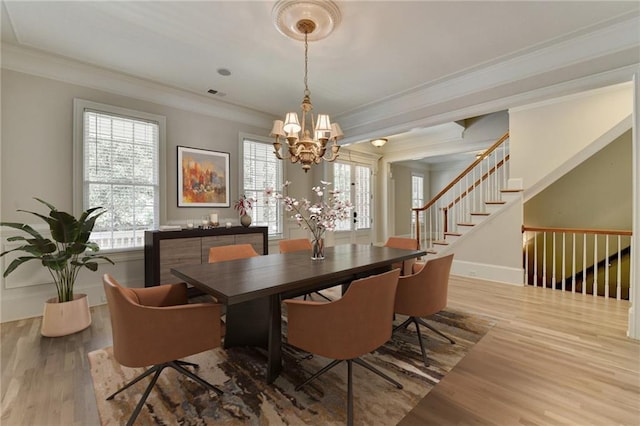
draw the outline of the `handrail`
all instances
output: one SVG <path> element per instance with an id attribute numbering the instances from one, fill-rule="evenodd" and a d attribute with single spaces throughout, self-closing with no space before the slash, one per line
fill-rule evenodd
<path id="1" fill-rule="evenodd" d="M 418 250 L 421 246 L 420 225 L 420 212 L 425 212 L 433 206 L 453 188 L 463 179 L 502 145 L 508 140 L 509 136 L 508 130 L 502 137 L 486 150 L 473 162 L 434 197 L 422 207 L 417 207 L 411 208 L 411 212 L 415 212 L 415 237 L 417 241 Z M 494 164 L 493 168 L 480 177 L 479 181 L 483 182 L 486 174 L 486 180 L 494 172 L 505 165 L 509 157 L 507 154 L 498 165 L 498 163 Z M 447 207 L 443 209 L 446 216 Z M 458 198 L 462 198 L 461 194 Z M 446 223 L 445 225 L 445 232 L 446 230 Z"/>
<path id="2" fill-rule="evenodd" d="M 488 149 L 469 166 L 453 180 L 442 190 L 434 197 L 425 206 L 421 207 L 412 208 L 412 210 L 417 212 L 426 210 L 434 204 L 440 198 L 445 194 L 452 188 L 461 180 L 483 160 L 505 141 L 509 136 L 509 132 L 506 132 L 497 142 Z"/>
<path id="3" fill-rule="evenodd" d="M 522 226 L 522 232 L 530 231 L 535 232 L 553 232 L 562 233 L 560 232 L 569 233 L 591 234 L 606 235 L 613 235 L 628 236 L 632 236 L 632 231 L 622 230 L 608 230 L 596 229 L 574 228 L 561 228 L 539 227 L 534 227 Z"/>
<path id="4" fill-rule="evenodd" d="M 452 208 L 455 204 L 460 202 L 463 198 L 467 196 L 472 189 L 480 184 L 481 182 L 486 180 L 501 167 L 503 166 L 506 161 L 510 159 L 508 154 L 506 155 L 504 160 L 502 160 L 494 166 L 478 179 L 469 186 L 464 192 L 445 207 L 443 209 L 448 209 Z"/>

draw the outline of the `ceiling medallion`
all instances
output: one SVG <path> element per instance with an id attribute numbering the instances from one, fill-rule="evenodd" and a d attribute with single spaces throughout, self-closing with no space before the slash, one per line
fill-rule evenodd
<path id="1" fill-rule="evenodd" d="M 305 19 L 313 21 L 315 28 L 313 32 L 308 34 L 308 41 L 315 41 L 323 39 L 329 35 L 339 24 L 341 20 L 341 14 L 339 9 L 333 1 L 327 0 L 280 0 L 274 6 L 272 10 L 272 16 L 275 26 L 279 32 L 288 37 L 297 40 L 304 41 L 306 33 L 298 29 L 298 24 L 301 20 Z"/>

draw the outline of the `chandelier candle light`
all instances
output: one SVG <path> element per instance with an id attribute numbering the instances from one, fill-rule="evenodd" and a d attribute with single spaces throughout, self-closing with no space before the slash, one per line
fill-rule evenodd
<path id="1" fill-rule="evenodd" d="M 339 11 L 333 2 L 303 1 L 281 1 L 275 4 L 273 12 L 277 27 L 283 34 L 295 38 L 300 35 L 304 35 L 305 54 L 304 95 L 301 106 L 302 112 L 302 121 L 298 121 L 298 115 L 295 111 L 286 113 L 285 120 L 275 120 L 270 136 L 275 137 L 274 152 L 278 159 L 289 159 L 293 163 L 301 162 L 304 172 L 308 171 L 312 164 L 319 164 L 323 160 L 331 162 L 337 159 L 340 147 L 336 142 L 344 137 L 339 124 L 330 122 L 329 114 L 318 114 L 315 120 L 312 112 L 313 108 L 310 98 L 310 91 L 308 87 L 308 37 L 318 29 L 319 35 L 315 39 L 322 38 L 329 34 L 339 19 Z M 288 156 L 283 157 L 280 151 L 282 146 L 281 138 L 285 138 Z M 327 157 L 325 157 L 329 140 L 333 142 Z M 329 29 L 325 27 L 317 29 L 319 23 L 328 23 Z M 320 17 L 316 19 L 313 13 L 319 13 Z M 296 18 L 295 25 L 290 25 Z"/>
<path id="2" fill-rule="evenodd" d="M 311 188 L 318 200 L 314 203 L 305 198 L 298 200 L 285 194 L 291 182 L 287 181 L 283 186 L 283 193 L 276 193 L 273 188 L 265 188 L 266 202 L 272 197 L 284 204 L 285 211 L 292 213 L 292 217 L 301 228 L 309 230 L 313 236 L 311 260 L 324 260 L 324 236 L 326 231 L 335 231 L 337 221 L 350 219 L 351 202 L 340 199 L 341 191 L 336 189 L 327 191 L 327 187 L 332 184 L 321 180 L 321 185 Z M 325 193 L 328 193 L 328 199 L 325 199 Z"/>

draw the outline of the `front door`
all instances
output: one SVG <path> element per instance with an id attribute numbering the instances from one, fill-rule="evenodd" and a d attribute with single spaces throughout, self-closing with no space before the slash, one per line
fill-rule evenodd
<path id="1" fill-rule="evenodd" d="M 351 220 L 339 222 L 334 237 L 334 245 L 353 243 L 364 244 L 372 244 L 372 209 L 373 203 L 372 180 L 373 172 L 370 166 L 358 163 L 336 161 L 333 165 L 333 170 L 334 184 L 335 188 L 341 191 L 345 198 L 350 200 L 354 207 L 351 213 Z"/>

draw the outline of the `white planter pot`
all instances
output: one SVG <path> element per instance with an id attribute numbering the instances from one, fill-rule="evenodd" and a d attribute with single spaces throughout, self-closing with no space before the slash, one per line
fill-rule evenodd
<path id="1" fill-rule="evenodd" d="M 91 324 L 91 317 L 89 308 L 88 299 L 86 294 L 74 294 L 74 300 L 68 302 L 58 303 L 57 297 L 51 298 L 45 302 L 43 316 L 41 331 L 42 335 L 48 337 L 57 337 L 72 334 L 85 329 Z"/>

